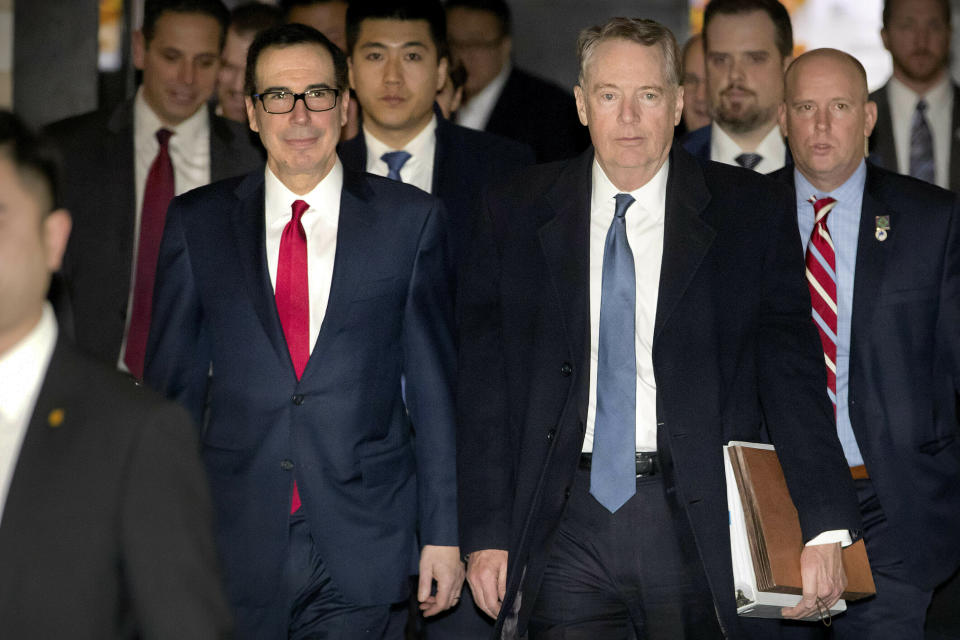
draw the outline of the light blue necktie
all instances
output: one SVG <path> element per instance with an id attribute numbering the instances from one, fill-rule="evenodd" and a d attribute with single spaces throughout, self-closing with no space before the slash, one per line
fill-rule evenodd
<path id="1" fill-rule="evenodd" d="M 405 151 L 395 151 L 385 153 L 380 157 L 388 165 L 388 172 L 387 177 L 395 181 L 403 182 L 400 175 L 400 170 L 411 156 L 411 154 Z"/>
<path id="2" fill-rule="evenodd" d="M 635 199 L 628 194 L 616 194 L 615 215 L 606 237 L 603 260 L 598 350 L 597 401 L 591 469 L 591 494 L 612 513 L 620 508 L 636 491 L 636 363 L 635 348 L 636 280 L 633 256 L 629 245 L 625 224 L 625 213 Z"/>
<path id="3" fill-rule="evenodd" d="M 912 120 L 910 138 L 910 160 L 909 175 L 934 184 L 935 178 L 935 170 L 932 134 L 925 116 L 925 112 L 928 106 L 924 99 L 920 99 L 917 104 Z"/>

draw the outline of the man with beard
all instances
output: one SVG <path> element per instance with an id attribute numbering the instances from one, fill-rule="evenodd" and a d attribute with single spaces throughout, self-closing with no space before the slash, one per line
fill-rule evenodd
<path id="1" fill-rule="evenodd" d="M 960 102 L 957 98 L 958 87 L 951 82 L 949 72 L 949 45 L 951 37 L 951 8 L 948 0 L 886 0 L 884 4 L 882 36 L 884 45 L 893 58 L 893 75 L 885 86 L 869 96 L 878 105 L 878 120 L 876 130 L 870 141 L 870 152 L 886 168 L 916 177 L 956 191 L 960 186 L 960 142 L 955 130 L 960 126 Z"/>
<path id="2" fill-rule="evenodd" d="M 777 0 L 714 0 L 705 7 L 703 26 L 707 86 L 710 114 L 715 123 L 689 133 L 682 142 L 685 149 L 698 157 L 767 173 L 777 170 L 791 162 L 789 152 L 777 128 L 777 109 L 783 98 L 783 72 L 792 59 L 793 41 L 789 14 Z"/>

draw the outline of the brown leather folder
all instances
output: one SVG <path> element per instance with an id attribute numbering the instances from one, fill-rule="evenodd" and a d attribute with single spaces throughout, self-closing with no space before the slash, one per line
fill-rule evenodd
<path id="1" fill-rule="evenodd" d="M 798 515 L 789 493 L 780 463 L 774 450 L 735 445 L 727 447 L 744 510 L 747 530 L 758 590 L 777 593 L 802 594 L 800 556 L 804 545 Z M 855 600 L 873 595 L 876 591 L 863 539 L 841 550 L 848 586 L 841 597 L 846 600 Z"/>

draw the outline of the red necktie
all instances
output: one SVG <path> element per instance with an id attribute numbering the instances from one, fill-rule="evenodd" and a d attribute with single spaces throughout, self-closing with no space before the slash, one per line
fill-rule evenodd
<path id="1" fill-rule="evenodd" d="M 806 274 L 811 295 L 813 319 L 818 328 L 823 350 L 827 373 L 829 394 L 836 410 L 836 361 L 837 349 L 836 340 L 838 324 L 836 262 L 833 242 L 826 224 L 828 215 L 836 203 L 834 199 L 829 197 L 818 200 L 812 195 L 809 201 L 813 204 L 815 215 L 815 223 L 806 254 Z"/>
<path id="2" fill-rule="evenodd" d="M 144 359 L 150 325 L 154 284 L 157 262 L 167 209 L 175 194 L 173 166 L 169 155 L 168 144 L 173 132 L 162 128 L 155 133 L 159 144 L 159 150 L 150 168 L 145 185 L 141 218 L 133 297 L 124 360 L 129 372 L 138 380 L 143 379 Z"/>
<path id="3" fill-rule="evenodd" d="M 309 209 L 308 203 L 297 199 L 292 205 L 292 216 L 282 232 L 276 278 L 275 297 L 278 313 L 297 379 L 301 378 L 310 354 L 310 320 L 306 234 L 301 222 L 302 215 Z M 294 481 L 291 505 L 291 513 L 297 512 L 301 505 L 298 489 Z"/>

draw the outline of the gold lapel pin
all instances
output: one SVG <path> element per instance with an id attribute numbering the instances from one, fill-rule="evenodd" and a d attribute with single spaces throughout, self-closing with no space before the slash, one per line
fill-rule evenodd
<path id="1" fill-rule="evenodd" d="M 886 215 L 882 216 L 876 216 L 875 219 L 876 224 L 875 235 L 876 239 L 881 242 L 885 241 L 891 228 L 890 225 L 890 217 Z"/>
<path id="2" fill-rule="evenodd" d="M 56 408 L 52 410 L 48 415 L 48 425 L 52 428 L 56 428 L 61 426 L 63 422 L 65 417 L 65 413 L 63 409 Z"/>

